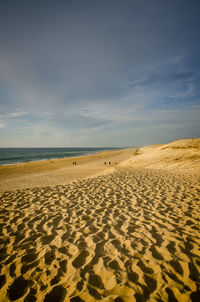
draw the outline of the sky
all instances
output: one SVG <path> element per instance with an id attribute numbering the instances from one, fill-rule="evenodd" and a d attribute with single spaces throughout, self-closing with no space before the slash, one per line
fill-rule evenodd
<path id="1" fill-rule="evenodd" d="M 183 138 L 200 137 L 200 0 L 62 0 L 0 0 L 0 147 L 122 147 L 141 146 L 153 143 L 164 143 Z"/>

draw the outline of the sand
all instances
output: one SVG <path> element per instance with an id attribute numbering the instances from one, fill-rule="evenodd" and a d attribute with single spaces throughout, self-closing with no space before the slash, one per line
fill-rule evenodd
<path id="1" fill-rule="evenodd" d="M 146 146 L 137 150 L 134 152 L 135 156 L 129 158 L 123 161 L 122 165 L 127 167 L 127 166 L 144 168 L 153 169 L 153 170 L 157 169 L 168 170 L 171 172 L 187 173 L 199 175 L 200 169 L 200 139 L 186 139 L 182 140 L 178 140 L 168 144 L 164 145 L 154 145 Z"/>
<path id="2" fill-rule="evenodd" d="M 21 189 L 50 186 L 73 183 L 73 181 L 77 181 L 83 178 L 92 177 L 102 174 L 111 173 L 116 166 L 116 162 L 119 166 L 121 162 L 129 158 L 133 155 L 134 149 L 127 149 L 105 152 L 99 152 L 98 154 L 78 157 L 52 160 L 48 160 L 19 164 L 0 166 L 0 191 Z M 71 164 L 76 160 L 76 165 Z"/>
<path id="3" fill-rule="evenodd" d="M 43 162 L 4 168 L 5 177 L 1 179 L 0 228 L 0 301 L 73 301 L 117 301 L 199 301 L 200 295 L 200 216 L 199 147 L 191 147 L 187 139 L 183 148 L 178 147 L 183 143 L 177 141 L 175 149 L 169 145 L 150 146 L 136 150 L 131 149 L 98 155 L 91 158 L 82 158 L 83 162 L 74 167 L 62 160 L 50 168 L 51 163 Z M 111 166 L 104 165 L 105 157 L 111 161 Z M 28 179 L 23 185 L 19 179 Z M 64 181 L 64 175 L 69 177 Z M 43 181 L 45 174 L 47 179 Z"/>

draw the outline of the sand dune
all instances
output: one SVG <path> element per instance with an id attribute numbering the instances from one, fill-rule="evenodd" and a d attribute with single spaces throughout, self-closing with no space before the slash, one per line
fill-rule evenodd
<path id="1" fill-rule="evenodd" d="M 200 139 L 186 139 L 182 140 L 178 140 L 168 144 L 164 145 L 152 145 L 148 146 L 138 149 L 134 156 L 122 162 L 120 166 L 124 166 L 137 167 L 144 168 L 144 167 L 152 169 L 166 169 L 177 172 L 177 171 L 186 173 L 187 172 L 192 174 L 194 173 L 199 174 L 200 168 Z"/>
<path id="2" fill-rule="evenodd" d="M 162 165 L 153 167 L 156 155 L 147 154 L 153 152 L 168 152 L 161 146 L 150 146 L 137 151 L 141 155 L 133 155 L 133 150 L 129 150 L 129 159 L 125 157 L 123 162 L 119 165 L 112 167 L 110 173 L 102 174 L 103 170 L 98 171 L 98 175 L 87 176 L 70 183 L 51 186 L 23 188 L 5 191 L 1 193 L 0 214 L 0 301 L 68 301 L 72 302 L 81 301 L 89 302 L 98 301 L 130 302 L 135 301 L 199 301 L 200 293 L 200 188 L 199 179 L 195 173 L 188 173 L 188 169 L 176 170 L 173 165 L 166 162 L 166 169 L 164 165 L 164 158 L 162 153 Z M 139 157 L 137 165 L 134 160 Z"/>
<path id="3" fill-rule="evenodd" d="M 162 145 L 162 149 L 170 149 L 168 148 L 177 149 L 175 148 L 182 149 L 189 149 L 193 148 L 200 149 L 200 139 L 183 139 L 181 140 L 177 140 L 167 144 L 163 146 Z"/>

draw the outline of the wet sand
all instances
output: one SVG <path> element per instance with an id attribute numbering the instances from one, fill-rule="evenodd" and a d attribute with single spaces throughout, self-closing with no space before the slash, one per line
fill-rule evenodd
<path id="1" fill-rule="evenodd" d="M 98 175 L 87 176 L 70 183 L 39 187 L 21 188 L 17 190 L 9 190 L 2 192 L 0 207 L 0 301 L 73 301 L 92 301 L 199 301 L 200 291 L 200 187 L 198 172 L 198 165 L 191 173 L 180 164 L 180 168 L 173 168 L 173 160 L 170 165 L 152 167 L 152 160 L 147 167 L 148 159 L 144 164 L 144 150 L 140 150 L 140 155 L 132 155 L 132 159 L 125 159 L 109 172 L 98 171 Z"/>

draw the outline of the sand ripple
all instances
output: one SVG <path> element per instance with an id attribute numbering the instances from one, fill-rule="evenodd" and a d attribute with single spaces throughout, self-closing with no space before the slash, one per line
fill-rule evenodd
<path id="1" fill-rule="evenodd" d="M 47 302 L 66 301 L 117 301 L 200 301 L 200 215 L 199 204 L 200 188 L 199 184 L 186 176 L 172 175 L 165 171 L 123 169 L 119 168 L 117 172 L 111 174 L 76 182 L 70 185 L 21 190 L 2 193 L 0 202 L 0 301 L 43 301 Z"/>

